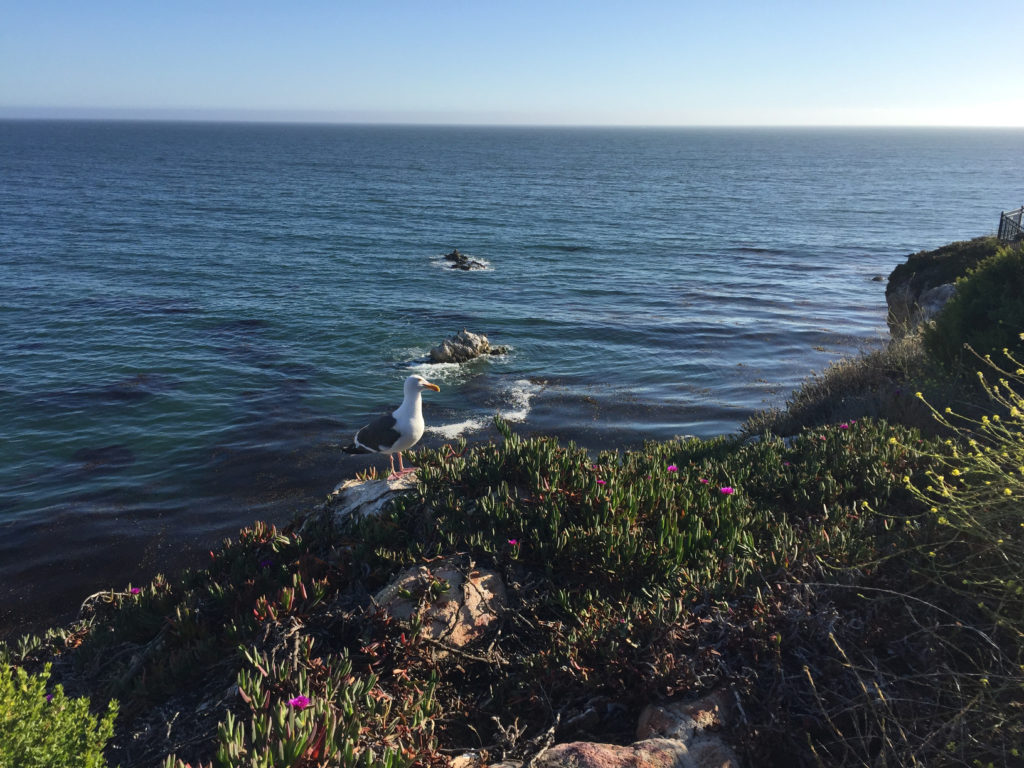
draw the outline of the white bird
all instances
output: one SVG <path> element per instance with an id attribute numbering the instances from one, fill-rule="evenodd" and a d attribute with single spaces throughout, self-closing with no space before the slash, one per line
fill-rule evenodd
<path id="1" fill-rule="evenodd" d="M 360 429 L 355 435 L 354 443 L 342 449 L 348 453 L 380 453 L 389 455 L 391 473 L 388 479 L 395 479 L 415 470 L 415 467 L 404 468 L 401 452 L 410 448 L 420 440 L 424 432 L 425 425 L 422 413 L 422 392 L 427 389 L 439 392 L 441 388 L 418 375 L 411 375 L 404 382 L 404 398 L 402 404 L 392 412 L 384 414 Z M 395 473 L 394 456 L 397 452 L 398 458 L 399 470 Z"/>

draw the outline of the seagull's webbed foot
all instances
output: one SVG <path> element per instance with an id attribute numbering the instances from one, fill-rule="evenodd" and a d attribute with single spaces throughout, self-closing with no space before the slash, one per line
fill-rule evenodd
<path id="1" fill-rule="evenodd" d="M 394 468 L 394 460 L 393 455 L 389 456 L 391 463 L 391 473 L 387 479 L 390 481 L 398 479 L 417 471 L 418 467 L 405 467 L 403 463 L 401 452 L 398 452 L 398 460 L 399 468 L 397 473 Z"/>

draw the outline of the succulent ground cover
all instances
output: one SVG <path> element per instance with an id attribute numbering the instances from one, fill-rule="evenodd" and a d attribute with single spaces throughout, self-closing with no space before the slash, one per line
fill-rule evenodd
<path id="1" fill-rule="evenodd" d="M 789 668 L 829 645 L 829 629 L 844 624 L 841 605 L 859 601 L 845 587 L 885 579 L 885 556 L 916 528 L 923 507 L 904 486 L 907 473 L 923 471 L 916 432 L 861 420 L 808 431 L 794 439 L 687 441 L 648 445 L 644 450 L 594 454 L 544 438 L 522 438 L 502 424 L 503 442 L 420 453 L 416 492 L 399 498 L 381 517 L 335 525 L 329 515 L 312 515 L 302 530 L 256 524 L 218 549 L 205 569 L 94 597 L 83 622 L 6 650 L 9 661 L 32 669 L 48 659 L 67 689 L 88 693 L 95 703 L 118 699 L 121 709 L 109 757 L 112 765 L 168 765 L 441 765 L 464 749 L 484 750 L 490 759 L 529 756 L 555 739 L 592 738 L 629 742 L 639 709 L 650 701 L 731 685 L 753 711 L 735 738 L 750 755 L 792 750 L 792 716 L 807 718 L 803 732 L 825 744 L 831 728 L 804 672 L 791 679 Z M 463 650 L 442 648 L 423 637 L 419 625 L 390 619 L 369 597 L 404 568 L 444 557 L 495 569 L 506 581 L 510 608 L 480 642 Z M 827 686 L 828 666 L 818 671 Z"/>

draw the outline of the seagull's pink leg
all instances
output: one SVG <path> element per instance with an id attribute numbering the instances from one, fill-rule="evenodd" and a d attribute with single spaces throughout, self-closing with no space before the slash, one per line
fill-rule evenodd
<path id="1" fill-rule="evenodd" d="M 408 468 L 404 467 L 402 456 L 401 452 L 397 452 L 398 456 L 399 469 L 396 474 L 393 470 L 390 479 L 395 479 L 416 471 L 417 467 L 410 467 Z"/>

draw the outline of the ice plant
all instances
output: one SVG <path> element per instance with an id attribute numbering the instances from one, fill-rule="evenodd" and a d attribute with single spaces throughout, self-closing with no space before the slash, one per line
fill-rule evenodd
<path id="1" fill-rule="evenodd" d="M 140 594 L 140 588 L 136 587 L 132 587 L 130 590 L 130 594 L 135 595 Z"/>
<path id="2" fill-rule="evenodd" d="M 601 485 L 605 485 L 606 483 L 606 481 L 602 479 L 598 479 L 596 482 Z"/>
<path id="3" fill-rule="evenodd" d="M 311 702 L 307 696 L 303 695 L 300 695 L 293 698 L 288 701 L 288 705 L 298 710 L 302 710 L 310 706 Z"/>
<path id="4" fill-rule="evenodd" d="M 519 544 L 519 543 L 518 539 L 512 538 L 511 538 L 507 540 L 509 545 L 515 546 Z"/>
<path id="5" fill-rule="evenodd" d="M 719 489 L 722 494 L 727 495 L 731 495 L 735 492 L 733 488 L 728 486 L 724 486 Z"/>
<path id="6" fill-rule="evenodd" d="M 667 467 L 667 471 L 670 472 L 676 472 L 679 470 L 678 469 L 677 465 L 673 464 Z"/>

